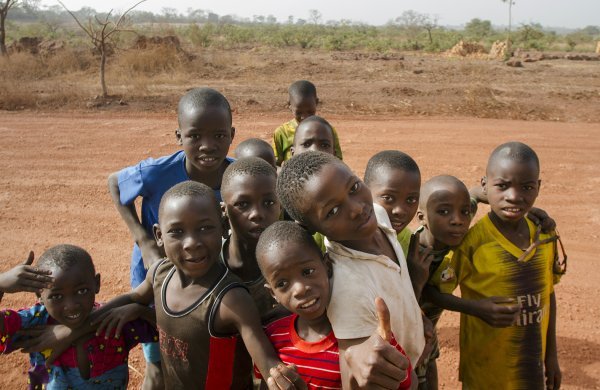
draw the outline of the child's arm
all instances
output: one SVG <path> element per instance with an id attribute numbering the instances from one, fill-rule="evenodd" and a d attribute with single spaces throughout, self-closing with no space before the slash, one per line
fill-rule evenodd
<path id="1" fill-rule="evenodd" d="M 91 321 L 77 329 L 71 329 L 63 325 L 45 326 L 41 328 L 36 328 L 23 330 L 17 334 L 31 337 L 21 343 L 17 346 L 27 353 L 44 351 L 48 349 L 52 350 L 51 354 L 46 360 L 47 365 L 52 363 L 66 348 L 80 338 L 87 334 L 95 332 L 99 334 L 99 327 L 105 322 L 110 322 L 110 313 L 112 309 L 133 303 L 137 303 L 143 305 L 149 305 L 153 300 L 152 277 L 154 274 L 153 269 L 159 265 L 158 262 L 148 273 L 146 279 L 136 289 L 129 293 L 117 297 L 111 300 L 97 310 L 92 313 Z"/>
<path id="2" fill-rule="evenodd" d="M 40 270 L 36 267 L 32 267 L 31 265 L 34 259 L 34 254 L 31 250 L 27 259 L 20 265 L 14 267 L 8 271 L 0 274 L 0 301 L 4 293 L 27 292 L 38 292 L 42 289 L 51 287 L 54 279 L 51 276 L 51 270 Z"/>
<path id="3" fill-rule="evenodd" d="M 433 286 L 427 285 L 424 290 L 424 296 L 433 303 L 441 308 L 466 314 L 478 317 L 493 327 L 506 327 L 513 324 L 519 311 L 519 306 L 513 298 L 501 297 L 491 297 L 478 300 L 460 298 L 452 294 L 442 293 Z"/>
<path id="4" fill-rule="evenodd" d="M 556 302 L 555 293 L 553 292 L 550 296 L 550 306 L 549 321 L 547 333 L 545 363 L 546 389 L 559 389 L 561 384 L 562 374 L 559 365 L 557 353 L 556 334 Z"/>
<path id="5" fill-rule="evenodd" d="M 259 313 L 252 299 L 245 289 L 233 288 L 225 294 L 219 307 L 213 326 L 221 333 L 229 333 L 237 331 L 241 336 L 249 353 L 259 370 L 263 378 L 267 378 L 268 386 L 277 390 L 278 386 L 275 382 L 285 383 L 293 388 L 303 389 L 307 386 L 298 375 L 292 370 L 281 369 L 279 366 L 283 365 L 263 330 L 261 326 Z"/>
<path id="6" fill-rule="evenodd" d="M 108 187 L 114 204 L 130 232 L 134 240 L 140 249 L 145 268 L 149 269 L 151 265 L 163 257 L 161 251 L 157 245 L 155 239 L 149 235 L 141 223 L 134 204 L 124 205 L 121 203 L 118 179 L 119 172 L 115 172 L 110 175 L 108 179 Z"/>
<path id="7" fill-rule="evenodd" d="M 432 248 L 428 247 L 421 251 L 419 246 L 421 232 L 418 230 L 411 235 L 407 257 L 407 263 L 410 279 L 416 299 L 419 301 L 424 286 L 429 278 L 429 270 L 433 257 L 431 254 Z"/>

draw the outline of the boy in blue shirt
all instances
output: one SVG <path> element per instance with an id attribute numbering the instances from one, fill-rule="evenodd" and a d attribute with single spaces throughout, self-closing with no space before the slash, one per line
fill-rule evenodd
<path id="1" fill-rule="evenodd" d="M 207 185 L 213 189 L 218 200 L 221 200 L 220 189 L 223 173 L 232 160 L 226 156 L 235 134 L 232 124 L 231 108 L 226 98 L 218 91 L 208 88 L 197 88 L 191 90 L 180 99 L 178 106 L 178 121 L 179 127 L 176 131 L 177 142 L 183 149 L 173 154 L 156 159 L 150 158 L 111 174 L 108 179 L 109 189 L 114 203 L 132 235 L 135 242 L 131 259 L 131 285 L 133 289 L 144 281 L 148 268 L 155 262 L 164 256 L 153 238 L 152 228 L 158 221 L 158 207 L 163 194 L 174 185 L 187 180 L 197 181 Z M 157 343 L 144 345 L 144 353 L 147 363 L 143 388 L 162 388 L 160 368 L 160 354 Z M 135 208 L 135 200 L 141 196 L 141 220 Z"/>

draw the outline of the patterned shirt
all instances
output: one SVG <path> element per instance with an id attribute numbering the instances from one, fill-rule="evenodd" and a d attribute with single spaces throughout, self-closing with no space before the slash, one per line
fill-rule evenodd
<path id="1" fill-rule="evenodd" d="M 29 354 L 31 366 L 28 373 L 28 389 L 126 389 L 128 381 L 128 352 L 140 342 L 158 342 L 158 332 L 147 322 L 140 319 L 129 323 L 125 326 L 119 339 L 112 337 L 105 339 L 104 335 L 92 337 L 84 343 L 83 349 L 87 352 L 87 357 L 90 364 L 90 379 L 85 379 L 81 377 L 78 365 L 76 347 L 71 347 L 61 354 L 48 370 L 45 366 L 45 358 L 49 351 Z M 57 323 L 49 315 L 44 305 L 38 303 L 30 308 L 17 311 L 11 310 L 5 310 L 0 313 L 4 321 L 4 333 L 0 335 L 0 353 L 9 353 L 15 350 L 12 345 L 19 337 L 13 335 L 19 330 L 37 326 Z"/>

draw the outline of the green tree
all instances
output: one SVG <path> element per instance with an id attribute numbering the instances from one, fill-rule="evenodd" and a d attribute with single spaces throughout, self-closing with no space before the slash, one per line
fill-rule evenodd
<path id="1" fill-rule="evenodd" d="M 26 9 L 31 10 L 36 9 L 39 3 L 39 0 L 5 0 L 0 2 L 0 56 L 7 56 L 8 54 L 6 46 L 6 19 L 10 10 L 15 7 L 20 6 Z"/>
<path id="2" fill-rule="evenodd" d="M 491 21 L 487 20 L 482 20 L 478 18 L 474 18 L 465 25 L 465 34 L 470 38 L 478 41 L 488 37 L 492 35 L 494 31 L 492 27 Z"/>

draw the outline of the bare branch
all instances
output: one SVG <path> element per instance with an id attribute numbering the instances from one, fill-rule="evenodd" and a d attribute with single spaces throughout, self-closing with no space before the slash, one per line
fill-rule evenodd
<path id="1" fill-rule="evenodd" d="M 94 39 L 94 37 L 90 31 L 84 27 L 72 11 L 71 11 L 59 0 L 57 0 L 60 5 L 73 17 L 76 22 L 93 41 Z M 90 24 L 91 26 L 91 22 L 90 20 Z"/>
<path id="2" fill-rule="evenodd" d="M 140 4 L 148 0 L 141 0 L 125 11 L 119 18 L 116 24 L 117 27 L 120 26 L 121 21 L 123 20 L 126 15 Z"/>

